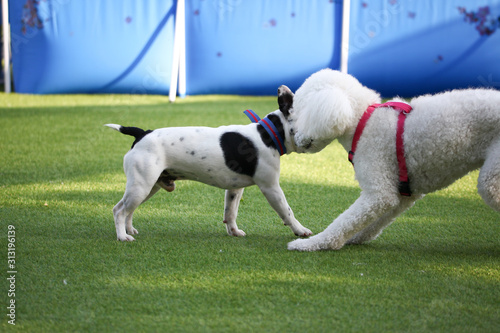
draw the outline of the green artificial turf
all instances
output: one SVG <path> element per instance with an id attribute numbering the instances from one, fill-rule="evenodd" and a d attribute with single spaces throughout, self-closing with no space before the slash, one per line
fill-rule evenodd
<path id="1" fill-rule="evenodd" d="M 255 186 L 245 189 L 237 223 L 248 235 L 242 239 L 228 236 L 222 223 L 224 190 L 193 182 L 177 182 L 177 188 L 173 193 L 160 192 L 136 211 L 134 225 L 140 232 L 133 243 L 117 243 L 111 208 L 122 198 L 125 182 L 121 160 L 134 140 L 102 126 L 110 122 L 149 129 L 170 126 L 245 124 L 250 122 L 241 112 L 249 107 L 262 116 L 278 107 L 274 97 L 192 96 L 171 105 L 165 96 L 96 95 L 40 96 L 0 94 L 0 234 L 1 268 L 0 299 L 1 331 L 36 332 L 443 332 L 495 332 L 500 328 L 500 216 L 483 203 L 474 188 L 478 172 L 473 172 L 449 188 L 429 195 L 400 217 L 378 239 L 367 245 L 348 246 L 339 251 L 304 253 L 286 251 L 286 244 L 296 237 L 286 228 Z M 312 155 L 291 154 L 282 158 L 281 185 L 297 218 L 315 233 L 320 232 L 354 201 L 360 193 L 345 151 L 335 142 L 320 153 Z M 8 237 L 8 226 L 15 227 L 15 297 L 9 296 Z M 15 299 L 15 327 L 8 323 L 9 303 Z"/>

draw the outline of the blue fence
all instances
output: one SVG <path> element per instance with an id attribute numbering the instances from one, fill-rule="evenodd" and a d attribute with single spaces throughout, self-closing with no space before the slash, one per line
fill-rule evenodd
<path id="1" fill-rule="evenodd" d="M 123 1 L 19 0 L 9 3 L 14 84 L 16 92 L 41 94 L 62 93 L 126 93 L 169 94 L 176 6 L 175 0 Z M 274 95 L 279 85 L 286 84 L 294 90 L 313 72 L 326 67 L 338 69 L 341 43 L 342 17 L 342 0 L 286 0 L 264 1 L 224 0 L 187 0 L 186 5 L 186 48 L 187 94 L 235 94 Z M 469 86 L 500 87 L 500 0 L 384 0 L 380 1 L 352 0 L 350 20 L 349 71 L 363 83 L 387 96 L 407 96 Z"/>
<path id="2" fill-rule="evenodd" d="M 353 1 L 350 30 L 350 49 L 349 64 L 350 72 L 366 85 L 375 89 L 385 96 L 411 96 L 456 88 L 479 87 L 500 87 L 500 1 L 469 0 L 411 1 L 378 1 L 376 6 L 368 1 Z"/>

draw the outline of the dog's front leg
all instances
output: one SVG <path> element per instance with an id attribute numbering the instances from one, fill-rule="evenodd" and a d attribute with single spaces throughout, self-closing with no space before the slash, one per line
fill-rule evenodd
<path id="1" fill-rule="evenodd" d="M 362 192 L 360 197 L 356 201 L 356 202 L 340 215 L 322 232 L 308 239 L 301 239 L 288 243 L 288 250 L 312 251 L 342 248 L 346 242 L 352 238 L 359 232 L 382 217 L 383 215 L 392 210 L 399 204 L 399 199 L 397 194 L 391 195 L 382 195 L 379 193 L 370 194 Z"/>
<path id="2" fill-rule="evenodd" d="M 383 215 L 377 220 L 365 228 L 360 231 L 345 243 L 348 244 L 362 244 L 371 241 L 375 239 L 381 234 L 383 230 L 393 222 L 395 218 L 408 209 L 414 205 L 415 201 L 423 197 L 423 195 L 413 195 L 410 197 L 402 197 L 399 205 L 394 208 Z"/>
<path id="3" fill-rule="evenodd" d="M 247 234 L 242 230 L 238 229 L 236 222 L 237 215 L 238 213 L 238 209 L 241 198 L 243 194 L 244 188 L 228 190 L 225 191 L 225 198 L 224 221 L 228 234 L 234 236 L 244 236 Z"/>
<path id="4" fill-rule="evenodd" d="M 292 210 L 288 204 L 284 194 L 279 184 L 273 186 L 259 185 L 259 187 L 271 206 L 278 214 L 285 224 L 291 228 L 295 235 L 303 237 L 307 237 L 313 234 L 309 229 L 302 226 L 299 221 L 295 218 Z"/>

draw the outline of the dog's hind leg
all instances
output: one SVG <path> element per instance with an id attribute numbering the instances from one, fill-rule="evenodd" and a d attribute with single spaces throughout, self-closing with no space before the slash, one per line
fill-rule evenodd
<path id="1" fill-rule="evenodd" d="M 352 238 L 359 232 L 371 224 L 378 220 L 388 212 L 394 210 L 399 204 L 400 198 L 396 193 L 392 194 L 387 192 L 383 196 L 381 192 L 370 194 L 363 191 L 360 197 L 344 212 L 340 215 L 322 232 L 308 239 L 299 239 L 289 243 L 288 250 L 313 251 L 331 249 L 341 249 L 347 241 Z"/>
<path id="2" fill-rule="evenodd" d="M 373 240 L 377 238 L 387 226 L 389 226 L 394 220 L 394 219 L 406 210 L 410 208 L 414 205 L 415 201 L 423 197 L 423 195 L 414 195 L 411 197 L 402 197 L 399 205 L 392 210 L 388 212 L 364 229 L 358 232 L 356 235 L 346 242 L 346 244 L 362 244 Z"/>
<path id="3" fill-rule="evenodd" d="M 482 167 L 481 167 L 478 179 L 478 192 L 486 203 L 496 211 L 500 211 L 500 140 L 498 140 L 496 144 L 489 148 L 487 157 Z"/>
<path id="4" fill-rule="evenodd" d="M 132 212 L 126 216 L 126 231 L 128 235 L 133 235 L 138 234 L 138 230 L 133 227 L 133 213 L 135 212 Z M 147 201 L 148 200 L 162 188 L 161 186 L 157 185 L 155 185 L 151 190 L 148 196 L 143 200 L 141 204 Z"/>
<path id="5" fill-rule="evenodd" d="M 121 241 L 133 241 L 134 239 L 133 237 L 127 234 L 126 229 L 126 223 L 129 218 L 131 222 L 133 211 L 131 213 L 127 213 L 125 206 L 125 201 L 123 197 L 113 208 L 113 213 L 114 217 L 117 236 L 117 239 Z"/>
<path id="6" fill-rule="evenodd" d="M 224 221 L 228 234 L 234 236 L 244 236 L 246 235 L 244 231 L 238 228 L 236 221 L 238 210 L 239 204 L 244 191 L 244 187 L 239 189 L 225 190 L 225 198 Z"/>
<path id="7" fill-rule="evenodd" d="M 156 193 L 160 188 L 156 183 L 162 170 L 148 165 L 136 165 L 127 165 L 126 169 L 127 181 L 126 189 L 122 199 L 113 209 L 115 224 L 117 235 L 117 239 L 121 241 L 132 241 L 135 239 L 130 235 L 139 233 L 133 226 L 132 221 L 133 213 L 137 207 Z"/>

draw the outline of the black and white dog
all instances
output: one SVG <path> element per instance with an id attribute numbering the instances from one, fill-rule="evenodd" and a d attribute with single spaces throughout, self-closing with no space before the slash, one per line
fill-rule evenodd
<path id="1" fill-rule="evenodd" d="M 170 192 L 175 190 L 175 180 L 192 180 L 225 189 L 225 199 L 224 222 L 229 235 L 238 236 L 245 236 L 245 232 L 238 228 L 236 221 L 239 203 L 245 187 L 256 184 L 284 223 L 298 236 L 311 236 L 311 231 L 303 226 L 296 220 L 279 184 L 280 162 L 280 154 L 295 151 L 295 146 L 289 132 L 288 114 L 277 110 L 258 122 L 247 125 L 234 125 L 215 128 L 201 127 L 177 127 L 157 129 L 152 131 L 145 131 L 139 128 L 110 124 L 105 125 L 125 134 L 134 136 L 135 140 L 130 151 L 124 156 L 124 168 L 127 180 L 124 196 L 113 209 L 117 239 L 123 241 L 133 241 L 138 231 L 133 227 L 132 219 L 135 209 L 162 188 Z M 279 94 L 280 109 L 289 109 L 293 100 L 288 100 L 286 94 Z"/>

